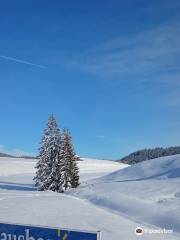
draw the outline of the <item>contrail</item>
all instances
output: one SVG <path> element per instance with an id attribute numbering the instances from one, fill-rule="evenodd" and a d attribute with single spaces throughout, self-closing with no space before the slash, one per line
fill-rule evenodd
<path id="1" fill-rule="evenodd" d="M 13 61 L 15 62 L 24 64 L 29 65 L 36 67 L 42 68 L 46 68 L 46 66 L 41 65 L 32 63 L 30 62 L 15 58 L 3 55 L 0 55 L 0 58 L 3 59 Z"/>

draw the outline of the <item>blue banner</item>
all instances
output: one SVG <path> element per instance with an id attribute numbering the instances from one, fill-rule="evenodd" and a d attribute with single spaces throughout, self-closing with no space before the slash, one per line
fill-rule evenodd
<path id="1" fill-rule="evenodd" d="M 100 240 L 100 232 L 89 232 L 83 231 L 69 230 L 57 228 L 44 227 L 40 227 L 23 225 L 17 225 L 4 223 L 0 223 L 0 240 Z"/>

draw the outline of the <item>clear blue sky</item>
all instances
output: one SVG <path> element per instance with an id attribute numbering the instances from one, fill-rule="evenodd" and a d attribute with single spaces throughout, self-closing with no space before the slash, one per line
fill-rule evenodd
<path id="1" fill-rule="evenodd" d="M 180 0 L 174 0 L 128 0 L 124 1 L 118 0 L 82 0 L 58 1 L 35 0 L 27 1 L 21 0 L 12 1 L 8 0 L 0 2 L 0 150 L 13 153 L 37 153 L 41 135 L 50 113 L 54 113 L 57 118 L 60 127 L 68 127 L 72 132 L 75 148 L 79 155 L 100 158 L 117 159 L 135 150 L 147 147 L 180 145 Z"/>

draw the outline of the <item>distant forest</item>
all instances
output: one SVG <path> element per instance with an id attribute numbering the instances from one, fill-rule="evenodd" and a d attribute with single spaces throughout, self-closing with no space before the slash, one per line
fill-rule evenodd
<path id="1" fill-rule="evenodd" d="M 176 147 L 171 147 L 165 148 L 159 147 L 152 149 L 145 149 L 139 150 L 130 154 L 127 156 L 121 159 L 117 161 L 120 162 L 132 165 L 133 164 L 138 163 L 143 161 L 152 159 L 160 157 L 173 155 L 180 154 L 180 146 L 174 146 Z"/>
<path id="2" fill-rule="evenodd" d="M 31 156 L 16 156 L 4 153 L 0 153 L 0 157 L 4 157 L 15 158 L 19 158 L 32 159 L 36 159 L 39 157 Z"/>
<path id="3" fill-rule="evenodd" d="M 0 153 L 0 157 L 15 157 L 13 156 L 8 154 L 2 153 Z"/>

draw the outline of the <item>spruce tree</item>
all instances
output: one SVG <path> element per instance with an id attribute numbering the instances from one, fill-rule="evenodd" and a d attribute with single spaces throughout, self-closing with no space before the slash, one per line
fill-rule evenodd
<path id="1" fill-rule="evenodd" d="M 34 179 L 38 189 L 43 191 L 47 190 L 51 190 L 57 192 L 62 192 L 70 188 L 76 188 L 79 184 L 79 171 L 77 162 L 80 158 L 76 156 L 72 142 L 71 134 L 70 134 L 69 130 L 64 130 L 62 135 L 55 118 L 52 114 L 49 118 L 46 129 L 44 131 L 43 138 L 42 136 L 41 146 L 39 150 L 39 160 L 36 166 L 37 170 L 36 175 Z"/>
<path id="2" fill-rule="evenodd" d="M 63 172 L 64 167 L 63 160 L 61 156 L 61 150 L 59 150 L 56 155 L 54 160 L 54 164 L 53 164 L 51 173 L 48 179 L 48 190 L 51 190 L 57 192 L 64 192 L 63 186 L 64 180 L 64 170 Z"/>
<path id="3" fill-rule="evenodd" d="M 37 162 L 36 169 L 37 167 L 36 177 L 34 178 L 36 185 L 38 188 L 38 190 L 50 190 L 57 191 L 57 187 L 59 192 L 60 190 L 60 186 L 56 187 L 55 188 L 55 183 L 57 180 L 57 174 L 55 174 L 56 171 L 60 172 L 60 169 L 57 169 L 57 166 L 60 166 L 59 162 L 60 160 L 59 155 L 61 147 L 62 140 L 61 139 L 61 134 L 60 129 L 59 129 L 55 118 L 52 114 L 49 118 L 46 129 L 44 131 L 43 138 L 42 136 L 41 146 L 39 150 L 39 161 Z"/>
<path id="4" fill-rule="evenodd" d="M 63 136 L 62 153 L 62 157 L 64 166 L 63 170 L 64 174 L 63 181 L 64 179 L 64 183 L 63 185 L 65 190 L 69 188 L 76 188 L 79 184 L 79 170 L 77 162 L 78 162 L 79 158 L 75 153 L 74 148 L 72 142 L 72 138 L 69 130 L 64 130 L 63 132 Z"/>

